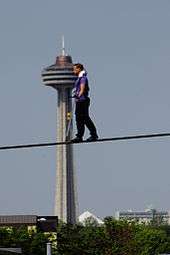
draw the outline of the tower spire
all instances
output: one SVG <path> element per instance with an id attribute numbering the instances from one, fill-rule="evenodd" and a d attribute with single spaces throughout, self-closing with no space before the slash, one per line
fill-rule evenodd
<path id="1" fill-rule="evenodd" d="M 62 56 L 65 56 L 65 46 L 64 35 L 62 35 Z"/>

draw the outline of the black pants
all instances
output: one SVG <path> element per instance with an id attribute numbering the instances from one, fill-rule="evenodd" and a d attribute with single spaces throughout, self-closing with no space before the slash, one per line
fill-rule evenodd
<path id="1" fill-rule="evenodd" d="M 76 137 L 82 138 L 84 134 L 85 130 L 85 126 L 89 129 L 90 133 L 91 136 L 96 137 L 97 135 L 97 133 L 96 128 L 94 124 L 89 116 L 89 112 L 90 100 L 88 97 L 86 100 L 78 102 L 76 102 L 76 106 L 75 113 L 76 117 L 77 133 Z"/>

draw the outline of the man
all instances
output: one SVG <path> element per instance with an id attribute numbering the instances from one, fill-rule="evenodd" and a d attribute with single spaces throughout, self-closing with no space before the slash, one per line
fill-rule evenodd
<path id="1" fill-rule="evenodd" d="M 76 107 L 75 112 L 76 118 L 77 132 L 76 137 L 71 141 L 75 142 L 79 142 L 83 141 L 83 137 L 85 130 L 85 126 L 89 129 L 90 133 L 90 137 L 85 141 L 96 141 L 98 138 L 96 128 L 89 115 L 90 98 L 88 97 L 89 91 L 89 87 L 88 83 L 87 74 L 82 64 L 78 63 L 74 65 L 73 70 L 74 74 L 78 76 L 78 77 L 75 83 L 75 96 L 74 94 Z"/>

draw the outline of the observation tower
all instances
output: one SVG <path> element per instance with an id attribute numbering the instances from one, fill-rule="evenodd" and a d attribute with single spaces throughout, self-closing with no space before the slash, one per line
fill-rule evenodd
<path id="1" fill-rule="evenodd" d="M 76 77 L 73 72 L 73 65 L 71 56 L 65 54 L 64 39 L 62 41 L 62 54 L 56 57 L 56 62 L 52 65 L 43 69 L 42 74 L 42 79 L 45 86 L 54 88 L 58 92 L 57 111 L 57 142 L 64 142 L 66 139 L 66 132 L 69 124 L 70 116 L 72 112 L 72 101 L 71 97 Z M 77 198 L 76 195 L 75 171 L 73 157 L 73 147 L 72 143 L 67 145 L 61 145 L 57 146 L 57 153 L 56 176 L 56 180 L 55 203 L 54 214 L 61 220 L 67 223 L 71 223 L 72 224 L 76 223 Z M 68 139 L 71 139 L 72 135 L 72 124 L 69 129 Z"/>

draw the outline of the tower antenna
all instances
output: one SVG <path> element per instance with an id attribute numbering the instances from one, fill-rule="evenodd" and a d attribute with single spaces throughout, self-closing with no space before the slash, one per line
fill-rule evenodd
<path id="1" fill-rule="evenodd" d="M 62 56 L 65 56 L 65 46 L 64 35 L 62 35 Z"/>

